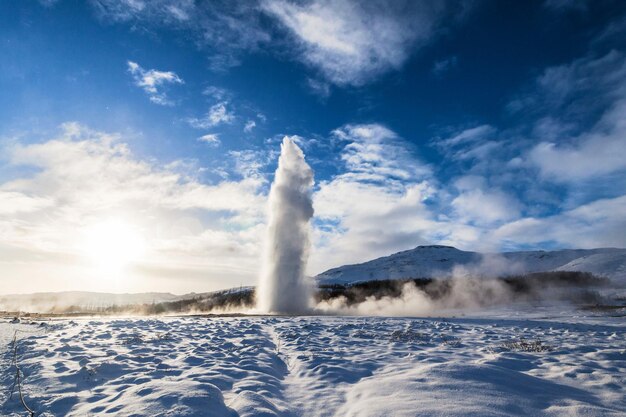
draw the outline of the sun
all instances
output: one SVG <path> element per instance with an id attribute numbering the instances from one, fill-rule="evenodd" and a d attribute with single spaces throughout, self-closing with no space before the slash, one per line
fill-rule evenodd
<path id="1" fill-rule="evenodd" d="M 145 251 L 145 240 L 135 227 L 119 219 L 112 219 L 93 224 L 85 229 L 85 237 L 83 250 L 88 258 L 103 272 L 109 273 L 114 272 L 118 273 L 125 269 L 128 265 L 139 260 Z"/>

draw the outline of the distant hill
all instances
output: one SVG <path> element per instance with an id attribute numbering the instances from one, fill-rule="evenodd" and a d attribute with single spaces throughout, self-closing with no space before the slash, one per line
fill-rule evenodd
<path id="1" fill-rule="evenodd" d="M 550 271 L 571 271 L 590 272 L 598 276 L 605 277 L 617 282 L 626 283 L 626 249 L 609 248 L 548 251 L 529 251 L 494 253 L 483 253 L 460 250 L 450 246 L 432 245 L 430 246 L 421 246 L 359 264 L 342 266 L 328 270 L 316 276 L 317 284 L 347 284 L 363 281 L 414 278 L 447 278 L 457 275 L 467 275 L 491 277 Z"/>
<path id="2" fill-rule="evenodd" d="M 44 292 L 28 294 L 18 294 L 0 295 L 0 310 L 9 311 L 17 311 L 21 310 L 32 311 L 53 311 L 66 308 L 70 306 L 93 309 L 103 308 L 114 305 L 122 306 L 151 303 L 157 303 L 177 300 L 184 296 L 179 296 L 169 293 L 152 292 L 144 293 L 130 293 L 123 294 L 75 291 L 67 291 L 63 292 Z"/>
<path id="3" fill-rule="evenodd" d="M 225 309 L 233 305 L 252 305 L 254 287 L 238 287 L 229 289 L 202 293 L 190 293 L 182 295 L 156 292 L 122 294 L 75 291 L 4 295 L 0 295 L 0 312 L 56 313 L 60 314 L 81 313 L 108 314 L 146 314 L 175 313 L 195 311 L 209 311 L 214 308 L 219 309 Z"/>

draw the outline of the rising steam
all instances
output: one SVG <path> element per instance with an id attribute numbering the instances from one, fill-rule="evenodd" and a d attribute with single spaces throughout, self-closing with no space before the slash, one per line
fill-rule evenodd
<path id="1" fill-rule="evenodd" d="M 313 209 L 310 190 L 313 184 L 313 172 L 305 160 L 302 150 L 290 139 L 285 137 L 282 143 L 278 166 L 269 196 L 269 221 L 265 255 L 257 295 L 257 308 L 263 312 L 286 313 L 302 313 L 310 310 L 312 287 L 306 282 L 304 274 L 309 248 L 309 221 L 313 215 Z"/>
<path id="2" fill-rule="evenodd" d="M 323 314 L 346 315 L 404 316 L 454 315 L 460 312 L 479 311 L 493 307 L 535 305 L 545 302 L 553 304 L 596 305 L 612 301 L 599 293 L 598 289 L 607 288 L 608 280 L 589 273 L 573 271 L 552 271 L 514 275 L 511 271 L 520 271 L 522 265 L 507 265 L 506 260 L 498 256 L 484 256 L 480 263 L 455 267 L 451 276 L 432 280 L 431 282 L 418 286 L 416 281 L 390 281 L 386 288 L 382 285 L 378 285 L 378 291 L 371 292 L 365 291 L 366 283 L 356 284 L 342 295 L 337 288 L 334 289 L 336 296 L 321 298 L 315 308 L 316 312 Z"/>

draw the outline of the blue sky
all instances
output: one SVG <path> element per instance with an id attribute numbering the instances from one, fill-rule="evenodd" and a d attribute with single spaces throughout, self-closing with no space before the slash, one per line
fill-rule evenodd
<path id="1" fill-rule="evenodd" d="M 315 173 L 313 234 L 309 274 L 346 263 L 359 262 L 422 244 L 450 244 L 463 249 L 491 251 L 580 247 L 626 246 L 626 5 L 618 1 L 557 0 L 520 2 L 302 1 L 270 0 L 235 2 L 112 0 L 77 1 L 5 1 L 0 4 L 0 258 L 5 268 L 6 292 L 59 289 L 201 291 L 255 283 L 262 249 L 266 200 L 282 138 L 292 136 L 303 149 Z M 111 231 L 134 245 L 121 246 Z M 107 262 L 118 268 L 101 268 Z"/>

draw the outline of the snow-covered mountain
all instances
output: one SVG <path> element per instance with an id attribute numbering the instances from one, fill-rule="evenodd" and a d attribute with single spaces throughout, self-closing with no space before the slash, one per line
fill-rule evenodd
<path id="1" fill-rule="evenodd" d="M 589 272 L 606 277 L 618 282 L 626 283 L 626 249 L 609 248 L 548 251 L 530 251 L 495 253 L 481 253 L 461 250 L 448 246 L 433 245 L 431 246 L 421 246 L 359 264 L 343 266 L 326 271 L 315 277 L 319 284 L 343 284 L 371 280 L 411 278 L 447 278 L 457 275 L 474 275 L 491 277 L 515 274 L 550 271 L 576 271 Z"/>

